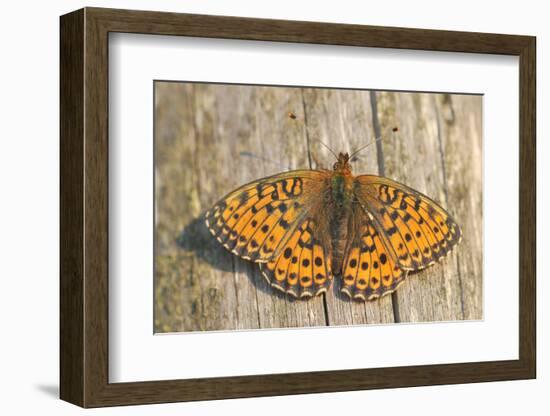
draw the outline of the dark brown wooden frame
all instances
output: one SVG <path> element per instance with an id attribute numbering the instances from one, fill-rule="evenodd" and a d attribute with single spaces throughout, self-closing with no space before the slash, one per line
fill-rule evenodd
<path id="1" fill-rule="evenodd" d="M 84 407 L 136 404 L 356 390 L 536 378 L 536 256 L 536 157 L 535 136 L 536 114 L 536 42 L 535 37 L 352 25 L 107 9 L 86 8 L 62 16 L 60 22 L 61 35 L 60 54 L 61 75 L 60 108 L 61 149 L 60 336 L 60 395 L 62 399 Z M 520 125 L 519 138 L 520 173 L 519 332 L 519 360 L 330 371 L 318 372 L 126 383 L 109 383 L 108 374 L 108 38 L 109 32 L 116 32 L 341 45 L 509 55 L 519 56 L 520 74 Z"/>

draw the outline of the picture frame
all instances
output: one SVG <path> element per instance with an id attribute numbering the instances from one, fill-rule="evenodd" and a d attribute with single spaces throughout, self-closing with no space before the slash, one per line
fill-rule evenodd
<path id="1" fill-rule="evenodd" d="M 536 133 L 536 41 L 534 37 L 524 36 L 275 20 L 93 8 L 86 8 L 62 16 L 60 20 L 60 139 L 61 143 L 60 164 L 60 398 L 83 407 L 91 407 L 327 392 L 525 379 L 536 378 Z M 513 360 L 389 367 L 239 376 L 114 383 L 109 381 L 109 200 L 109 134 L 108 125 L 109 63 L 108 36 L 113 32 L 196 37 L 398 49 L 508 55 L 519 57 L 519 233 L 519 359 Z"/>

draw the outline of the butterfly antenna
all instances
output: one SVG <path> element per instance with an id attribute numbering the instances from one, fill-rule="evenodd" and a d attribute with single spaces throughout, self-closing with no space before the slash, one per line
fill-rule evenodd
<path id="1" fill-rule="evenodd" d="M 382 140 L 383 140 L 384 137 L 379 137 L 364 146 L 360 148 L 354 152 L 349 156 L 350 159 L 371 145 Z M 393 128 L 392 129 L 392 133 L 394 133 L 398 131 L 398 129 L 399 128 L 395 127 Z"/>
<path id="2" fill-rule="evenodd" d="M 382 140 L 384 138 L 380 137 L 372 141 L 366 145 L 360 148 L 354 152 L 349 156 L 350 158 L 350 159 L 360 152 L 368 147 L 373 144 L 377 142 Z"/>
<path id="3" fill-rule="evenodd" d="M 259 156 L 253 153 L 245 151 L 243 151 L 239 152 L 240 156 L 244 156 L 256 159 L 276 165 L 286 170 L 290 170 L 290 167 L 284 165 L 271 159 L 265 157 Z"/>
<path id="4" fill-rule="evenodd" d="M 327 145 L 321 141 L 319 140 L 315 140 L 317 141 L 325 147 L 333 154 L 336 159 L 338 159 L 338 157 L 334 151 Z"/>

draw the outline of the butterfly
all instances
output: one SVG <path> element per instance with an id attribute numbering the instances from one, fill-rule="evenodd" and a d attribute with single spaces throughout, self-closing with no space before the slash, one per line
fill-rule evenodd
<path id="1" fill-rule="evenodd" d="M 371 175 L 353 176 L 348 152 L 339 154 L 332 170 L 294 170 L 263 178 L 244 185 L 226 195 L 205 214 L 205 222 L 212 235 L 228 250 L 239 257 L 259 264 L 260 270 L 270 285 L 296 298 L 306 298 L 326 292 L 336 275 L 342 278 L 341 291 L 351 298 L 365 301 L 381 297 L 395 291 L 406 278 L 408 273 L 421 270 L 444 258 L 461 240 L 461 229 L 452 217 L 439 205 L 427 196 L 405 185 L 381 176 Z"/>

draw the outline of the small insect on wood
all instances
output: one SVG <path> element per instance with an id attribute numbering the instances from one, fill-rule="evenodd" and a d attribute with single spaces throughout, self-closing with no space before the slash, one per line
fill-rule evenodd
<path id="1" fill-rule="evenodd" d="M 350 161 L 354 154 L 338 153 L 332 170 L 295 170 L 281 173 L 251 182 L 233 191 L 220 200 L 205 216 L 206 225 L 214 237 L 227 249 L 241 258 L 258 263 L 263 275 L 270 285 L 294 297 L 307 298 L 325 292 L 330 286 L 334 275 L 343 278 L 341 291 L 351 298 L 365 301 L 381 297 L 395 291 L 407 276 L 408 272 L 421 270 L 444 258 L 461 239 L 461 229 L 446 211 L 429 197 L 405 185 L 381 176 L 371 175 L 353 176 Z"/>

